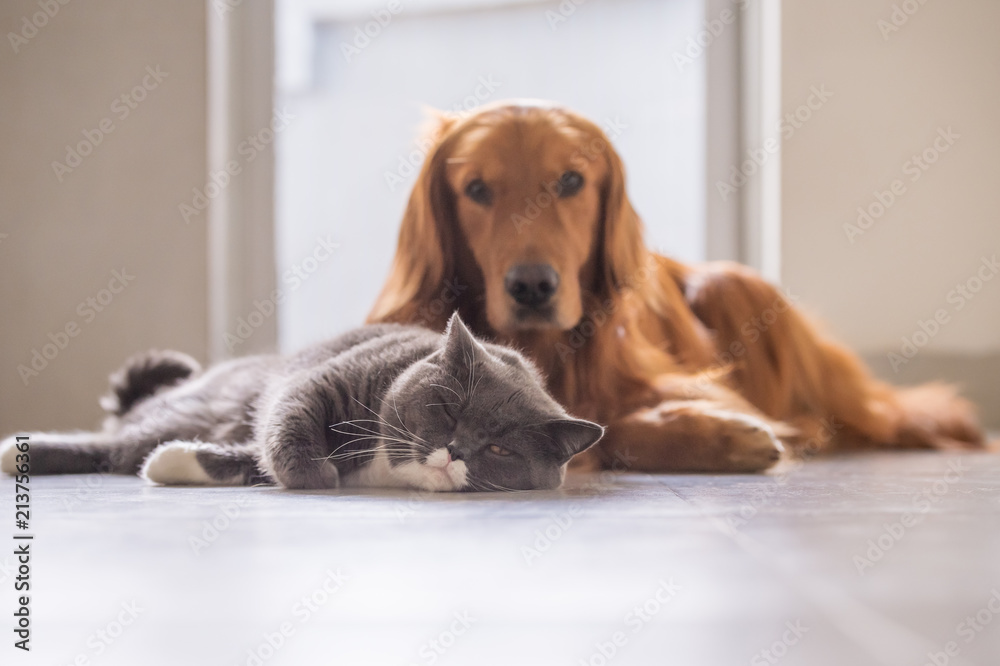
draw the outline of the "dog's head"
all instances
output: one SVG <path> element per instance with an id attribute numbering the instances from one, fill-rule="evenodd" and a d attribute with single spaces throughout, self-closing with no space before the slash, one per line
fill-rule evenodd
<path id="1" fill-rule="evenodd" d="M 439 116 L 431 133 L 432 142 L 404 217 L 393 271 L 370 319 L 385 319 L 408 301 L 433 300 L 444 281 L 466 279 L 480 285 L 485 296 L 484 313 L 491 328 L 503 334 L 532 329 L 571 329 L 583 317 L 586 294 L 605 296 L 638 268 L 643 255 L 640 224 L 626 196 L 623 165 L 599 126 L 565 109 L 540 103 L 521 102 L 490 105 L 467 117 Z"/>

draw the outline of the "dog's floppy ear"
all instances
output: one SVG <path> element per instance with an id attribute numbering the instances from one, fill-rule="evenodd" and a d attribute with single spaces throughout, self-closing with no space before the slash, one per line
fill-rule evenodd
<path id="1" fill-rule="evenodd" d="M 627 197 L 623 162 L 606 137 L 602 137 L 608 169 L 602 194 L 602 227 L 601 232 L 604 290 L 609 293 L 633 282 L 647 255 L 642 236 L 642 223 Z"/>
<path id="2" fill-rule="evenodd" d="M 458 118 L 444 112 L 425 109 L 431 115 L 422 140 L 427 147 L 426 156 L 406 207 L 399 234 L 396 254 L 386 282 L 368 318 L 368 322 L 413 322 L 419 309 L 437 294 L 444 277 L 453 273 L 453 233 L 448 230 L 454 229 L 452 206 L 449 202 L 444 177 L 445 156 L 442 146 Z"/>

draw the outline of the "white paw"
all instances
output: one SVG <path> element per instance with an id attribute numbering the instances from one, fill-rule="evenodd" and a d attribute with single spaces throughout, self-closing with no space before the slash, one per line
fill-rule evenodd
<path id="1" fill-rule="evenodd" d="M 202 468 L 195 455 L 201 446 L 194 442 L 174 441 L 159 445 L 145 460 L 140 475 L 151 482 L 164 485 L 220 485 Z"/>
<path id="2" fill-rule="evenodd" d="M 435 492 L 447 492 L 459 490 L 466 486 L 468 473 L 466 463 L 462 461 L 451 461 L 445 449 L 441 448 L 429 455 L 424 463 L 412 461 L 393 467 L 391 473 L 396 481 L 395 485 L 402 485 L 417 489 Z"/>
<path id="3" fill-rule="evenodd" d="M 0 470 L 4 473 L 12 476 L 16 474 L 16 455 L 19 453 L 16 448 L 17 439 L 12 436 L 0 442 Z"/>

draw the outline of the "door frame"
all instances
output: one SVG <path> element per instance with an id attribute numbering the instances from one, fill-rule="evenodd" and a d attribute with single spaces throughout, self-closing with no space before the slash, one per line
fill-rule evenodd
<path id="1" fill-rule="evenodd" d="M 708 260 L 733 260 L 753 266 L 771 281 L 781 281 L 781 161 L 779 132 L 781 93 L 780 0 L 704 0 L 706 23 L 730 11 L 735 16 L 705 49 L 706 101 L 705 150 L 705 249 Z M 241 354 L 276 350 L 278 335 L 276 314 L 248 319 L 260 301 L 269 298 L 276 290 L 275 241 L 275 158 L 273 149 L 261 152 L 209 202 L 209 352 L 213 361 Z M 331 20 L 331 7 L 318 0 L 300 0 L 276 19 L 275 1 L 211 0 L 206 5 L 208 16 L 208 166 L 210 176 L 225 170 L 227 163 L 238 156 L 241 142 L 268 126 L 274 112 L 276 63 L 275 30 L 292 31 L 306 45 L 316 23 Z M 718 184 L 745 165 L 748 176 L 733 195 L 722 198 Z M 778 148 L 755 168 L 746 161 L 776 140 Z M 231 344 L 238 327 L 253 334 L 236 347 Z M 521 3 L 532 0 L 505 0 L 494 4 Z M 462 0 L 439 3 L 451 7 Z"/>

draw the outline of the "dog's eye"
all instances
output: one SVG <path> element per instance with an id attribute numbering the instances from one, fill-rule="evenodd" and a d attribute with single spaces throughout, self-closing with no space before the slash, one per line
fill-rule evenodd
<path id="1" fill-rule="evenodd" d="M 465 194 L 471 199 L 477 203 L 486 206 L 490 205 L 492 201 L 492 193 L 489 187 L 480 179 L 474 179 L 465 187 Z"/>
<path id="2" fill-rule="evenodd" d="M 571 170 L 563 173 L 560 177 L 557 184 L 558 195 L 563 198 L 571 196 L 575 194 L 583 187 L 584 179 L 580 173 Z"/>
<path id="3" fill-rule="evenodd" d="M 497 445 L 490 445 L 489 450 L 493 453 L 502 456 L 508 456 L 512 452 Z"/>

